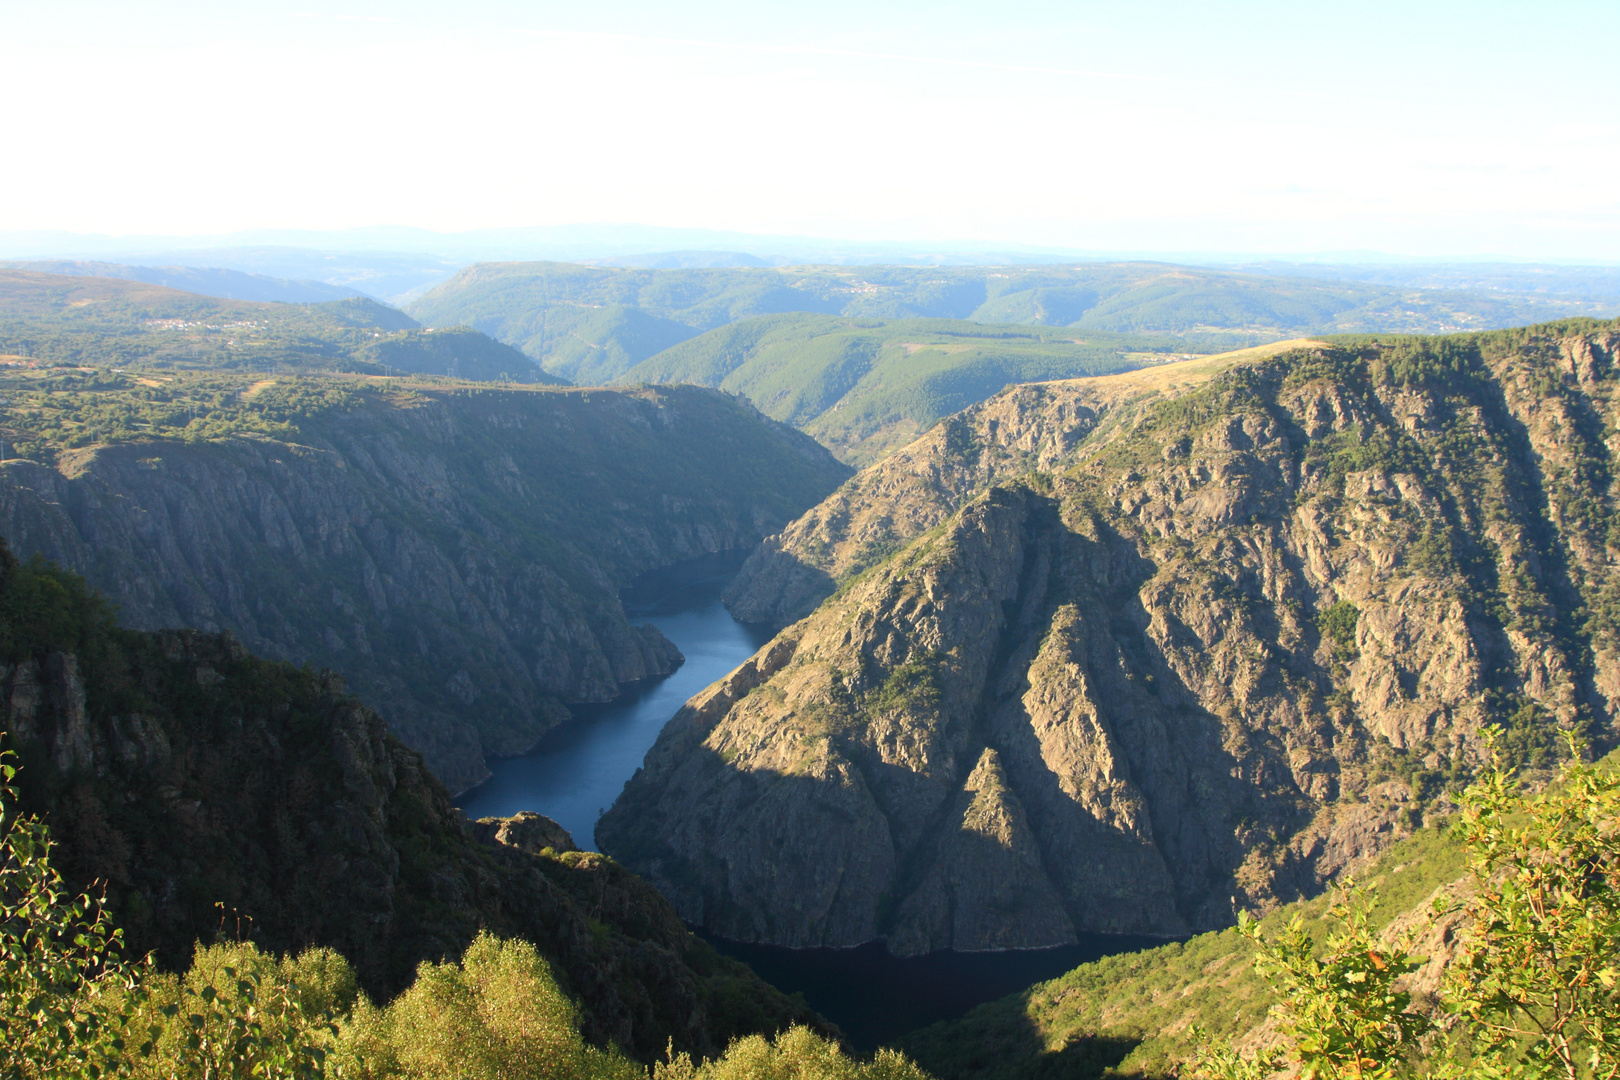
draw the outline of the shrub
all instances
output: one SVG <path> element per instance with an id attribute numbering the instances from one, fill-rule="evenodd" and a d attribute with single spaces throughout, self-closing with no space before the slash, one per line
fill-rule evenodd
<path id="1" fill-rule="evenodd" d="M 1331 641 L 1335 657 L 1344 660 L 1354 659 L 1359 653 L 1356 637 L 1356 630 L 1359 619 L 1359 611 L 1352 602 L 1340 599 L 1317 616 L 1317 625 L 1322 636 Z"/>
<path id="2" fill-rule="evenodd" d="M 124 1058 L 128 991 L 134 984 L 134 972 L 120 957 L 122 939 L 99 902 L 88 895 L 69 896 L 49 859 L 52 845 L 47 827 L 36 818 L 18 815 L 12 785 L 16 771 L 9 751 L 0 751 L 0 900 L 0 1074 L 9 1077 L 99 1076 L 115 1074 Z"/>
<path id="3" fill-rule="evenodd" d="M 1354 893 L 1338 910 L 1343 928 L 1318 949 L 1297 919 L 1277 939 L 1267 940 L 1248 919 L 1242 929 L 1258 948 L 1257 968 L 1279 993 L 1282 1045 L 1245 1059 L 1228 1045 L 1207 1050 L 1193 1063 L 1196 1076 L 1238 1080 L 1287 1064 L 1304 1077 L 1389 1077 L 1413 1075 L 1458 1078 L 1539 1077 L 1620 1077 L 1620 773 L 1581 762 L 1582 746 L 1570 736 L 1570 759 L 1557 782 L 1535 796 L 1525 794 L 1491 734 L 1492 764 L 1463 794 L 1455 831 L 1469 853 L 1470 893 L 1461 903 L 1443 895 L 1434 903 L 1434 918 L 1462 915 L 1458 954 L 1447 968 L 1439 1005 L 1461 1021 L 1420 1045 L 1416 1040 L 1430 1020 L 1413 1012 L 1396 979 L 1417 966 L 1409 954 L 1413 933 L 1389 941 L 1369 930 L 1370 893 Z"/>
<path id="4" fill-rule="evenodd" d="M 561 990 L 547 961 L 527 941 L 504 941 L 484 932 L 470 945 L 461 963 L 421 964 L 415 983 L 385 1010 L 357 1008 L 345 1032 L 349 1052 L 369 1076 L 399 1076 L 422 1080 L 629 1080 L 645 1076 L 644 1068 L 615 1050 L 604 1051 L 587 1045 L 579 1034 L 574 1006 Z"/>
<path id="5" fill-rule="evenodd" d="M 352 1009 L 359 994 L 353 971 L 341 956 L 329 949 L 310 949 L 295 959 L 280 959 L 247 942 L 198 947 L 192 965 L 184 976 L 156 972 L 143 980 L 133 994 L 126 1043 L 144 1039 L 128 1063 L 134 1076 L 158 1080 L 204 1080 L 234 1076 L 299 1077 L 337 1074 L 325 1067 L 336 1045 L 337 1018 Z"/>
<path id="6" fill-rule="evenodd" d="M 896 1050 L 880 1050 L 871 1062 L 861 1062 L 846 1055 L 834 1044 L 802 1026 L 794 1026 L 771 1041 L 757 1035 L 734 1042 L 722 1057 L 696 1066 L 687 1054 L 673 1055 L 670 1061 L 653 1066 L 653 1080 L 929 1080 L 928 1074 Z"/>

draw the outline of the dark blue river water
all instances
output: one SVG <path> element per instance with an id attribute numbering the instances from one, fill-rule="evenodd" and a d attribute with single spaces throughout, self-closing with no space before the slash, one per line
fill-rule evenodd
<path id="1" fill-rule="evenodd" d="M 469 817 L 508 816 L 527 809 L 545 814 L 566 827 L 581 848 L 594 849 L 594 824 L 638 768 L 662 727 L 687 699 L 739 665 L 763 644 L 770 634 L 734 621 L 719 602 L 720 592 L 740 566 L 745 553 L 721 553 L 642 576 L 622 596 L 633 622 L 653 622 L 687 657 L 676 673 L 636 688 L 611 704 L 573 707 L 576 719 L 550 732 L 527 756 L 491 761 L 492 778 L 460 797 L 459 804 Z M 789 949 L 708 939 L 720 951 L 749 963 L 762 977 L 786 992 L 801 992 L 813 1008 L 840 1026 L 852 1048 L 866 1053 L 918 1027 L 960 1016 L 973 1007 L 1061 974 L 1087 961 L 1160 943 L 1150 938 L 1085 935 L 1079 944 L 1060 948 L 990 953 L 944 953 L 898 960 L 878 942 L 852 949 Z"/>
<path id="2" fill-rule="evenodd" d="M 624 606 L 633 623 L 652 622 L 680 649 L 686 660 L 672 675 L 637 686 L 610 704 L 571 707 L 576 719 L 550 731 L 528 755 L 491 761 L 492 778 L 461 796 L 458 803 L 468 817 L 509 816 L 526 809 L 551 817 L 569 831 L 578 847 L 595 851 L 594 825 L 642 762 L 662 728 L 688 698 L 737 667 L 770 638 L 767 631 L 736 622 L 720 603 L 720 592 L 740 567 L 747 552 L 723 552 L 640 577 L 623 594 Z"/>

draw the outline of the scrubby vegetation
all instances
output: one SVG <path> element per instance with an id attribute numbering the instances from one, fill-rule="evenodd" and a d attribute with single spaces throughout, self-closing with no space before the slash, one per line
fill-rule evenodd
<path id="1" fill-rule="evenodd" d="M 242 373 L 190 371 L 144 372 L 85 367 L 0 368 L 0 431 L 6 461 L 20 457 L 53 463 L 61 451 L 94 445 L 151 440 L 176 440 L 193 443 L 246 434 L 296 441 L 303 437 L 302 423 L 325 414 L 340 415 L 364 406 L 406 407 L 423 400 L 419 393 L 472 392 L 478 383 L 390 369 L 398 377 L 385 380 L 363 376 Z"/>
<path id="2" fill-rule="evenodd" d="M 1161 1077 L 1195 1054 L 1202 1042 L 1240 1037 L 1261 1024 L 1277 997 L 1251 965 L 1252 951 L 1235 927 L 1082 965 L 1066 975 L 972 1010 L 962 1019 L 925 1028 L 902 1041 L 901 1047 L 924 1067 L 945 1080 L 1012 1080 L 1024 1077 Z M 1397 845 L 1361 879 L 1377 889 L 1370 919 L 1380 929 L 1465 871 L 1463 851 L 1442 829 L 1425 829 Z M 1297 913 L 1317 934 L 1326 932 L 1330 899 L 1322 898 L 1286 907 L 1259 922 L 1266 935 L 1280 934 Z"/>
<path id="3" fill-rule="evenodd" d="M 287 376 L 271 377 L 182 372 L 165 375 L 125 373 L 93 368 L 51 368 L 0 373 L 0 436 L 5 442 L 5 457 L 54 462 L 60 452 L 90 445 L 162 439 L 196 442 L 244 434 L 296 440 L 301 422 L 330 411 L 343 412 L 357 408 L 367 397 L 368 384 L 360 380 Z"/>

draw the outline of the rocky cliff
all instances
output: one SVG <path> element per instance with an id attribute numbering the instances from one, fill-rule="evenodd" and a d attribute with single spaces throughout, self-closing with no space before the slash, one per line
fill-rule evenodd
<path id="1" fill-rule="evenodd" d="M 454 791 L 487 776 L 483 754 L 518 754 L 567 715 L 565 703 L 612 699 L 621 685 L 672 670 L 680 655 L 656 630 L 628 623 L 617 592 L 636 573 L 703 553 L 752 545 L 831 490 L 848 472 L 814 442 L 724 394 L 693 388 L 577 392 L 397 389 L 385 381 L 285 379 L 235 382 L 214 396 L 226 405 L 169 439 L 133 439 L 63 450 L 48 462 L 16 460 L 0 465 L 0 530 L 20 554 L 40 553 L 86 575 L 134 627 L 229 631 L 257 654 L 335 669 L 374 706 Z M 76 408 L 84 419 L 127 405 L 128 389 L 110 381 L 102 404 L 94 388 L 14 398 L 5 421 L 25 427 L 53 409 Z M 272 428 L 250 410 L 273 397 L 278 403 Z"/>
<path id="2" fill-rule="evenodd" d="M 1086 930 L 1176 934 L 1228 924 L 1235 903 L 1259 909 L 1312 892 L 1402 836 L 1477 753 L 1481 725 L 1502 724 L 1514 753 L 1533 762 L 1552 754 L 1555 728 L 1580 728 L 1604 743 L 1620 688 L 1616 452 L 1619 326 L 1586 322 L 1442 339 L 1345 340 L 1130 376 L 1015 388 L 947 422 L 896 458 L 869 469 L 761 549 L 731 594 L 734 612 L 792 622 L 742 668 L 686 705 L 598 829 L 598 842 L 663 888 L 684 916 L 728 937 L 793 945 L 849 945 L 882 936 L 897 953 L 1057 945 Z"/>
<path id="3" fill-rule="evenodd" d="M 458 956 L 481 928 L 534 941 L 581 1006 L 583 1033 L 599 1044 L 611 1040 L 647 1060 L 674 1045 L 713 1055 L 735 1036 L 817 1019 L 693 937 L 659 893 L 604 856 L 567 850 L 566 835 L 538 819 L 487 822 L 471 830 L 417 754 L 392 738 L 379 715 L 345 693 L 337 677 L 256 659 L 231 637 L 178 630 L 149 634 L 120 630 L 78 579 L 43 566 L 21 566 L 0 543 L 0 724 L 19 756 L 23 811 L 43 814 L 58 845 L 53 859 L 74 888 L 105 888 L 106 903 L 136 955 L 153 948 L 167 965 L 184 967 L 195 942 L 243 936 L 277 952 L 324 944 L 343 952 L 373 995 L 386 996 L 409 984 L 418 961 Z"/>

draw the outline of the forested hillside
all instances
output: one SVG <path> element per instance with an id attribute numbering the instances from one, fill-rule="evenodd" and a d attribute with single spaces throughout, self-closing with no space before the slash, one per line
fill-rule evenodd
<path id="1" fill-rule="evenodd" d="M 464 326 L 440 330 L 410 330 L 375 338 L 361 347 L 356 357 L 389 375 L 412 374 L 443 376 L 472 381 L 534 383 L 562 386 L 566 381 L 542 370 L 518 350 Z"/>
<path id="2" fill-rule="evenodd" d="M 580 1029 L 596 1045 L 613 1043 L 646 1061 L 675 1048 L 714 1055 L 733 1037 L 817 1018 L 690 935 L 658 893 L 602 856 L 525 844 L 522 830 L 488 829 L 488 841 L 473 840 L 443 786 L 334 675 L 254 658 L 233 637 L 184 631 L 144 634 L 117 627 L 110 607 L 87 590 L 82 580 L 39 562 L 20 565 L 0 540 L 0 704 L 6 719 L 4 749 L 16 751 L 22 806 L 6 803 L 6 828 L 16 812 L 42 813 L 58 844 L 53 856 L 70 889 L 105 890 L 105 905 L 135 956 L 154 948 L 165 967 L 185 969 L 195 945 L 250 940 L 267 951 L 293 953 L 318 944 L 341 952 L 367 992 L 385 999 L 408 985 L 420 961 L 457 960 L 481 929 L 532 941 L 578 1005 Z M 8 848 L 5 902 L 10 913 L 22 878 Z M 129 1053 L 148 1036 L 143 1029 L 126 1044 Z M 6 993 L 19 993 L 14 975 L 7 975 Z M 9 1019 L 24 1003 L 6 1000 Z"/>
<path id="3" fill-rule="evenodd" d="M 580 384 L 609 382 L 642 361 L 682 340 L 741 319 L 784 313 L 812 313 L 882 320 L 932 318 L 1075 327 L 1088 331 L 1177 335 L 1192 352 L 1216 352 L 1303 334 L 1343 332 L 1431 332 L 1511 326 L 1559 316 L 1600 314 L 1599 306 L 1562 297 L 1521 295 L 1513 292 L 1407 288 L 1371 283 L 1207 270 L 1152 263 L 1107 263 L 1037 267 L 805 267 L 647 270 L 554 263 L 484 263 L 467 268 L 407 306 L 412 315 L 429 326 L 469 325 L 520 349 L 554 374 Z"/>
<path id="4" fill-rule="evenodd" d="M 956 320 L 869 320 L 841 316 L 775 315 L 737 321 L 663 351 L 619 377 L 618 383 L 690 383 L 713 386 L 746 396 L 769 416 L 802 429 L 852 464 L 868 464 L 896 446 L 910 441 L 935 422 L 1014 383 L 1107 374 L 1176 355 L 1187 344 L 1165 334 L 1157 337 L 981 324 Z"/>
<path id="5" fill-rule="evenodd" d="M 1177 934 L 1229 925 L 1236 907 L 1269 909 L 1368 861 L 1421 821 L 1445 786 L 1479 761 L 1481 729 L 1499 724 L 1516 760 L 1550 761 L 1561 728 L 1608 741 L 1620 675 L 1612 431 L 1620 424 L 1620 325 L 1579 321 L 1471 336 L 1353 339 L 1094 379 L 1016 387 L 943 423 L 915 445 L 872 467 L 755 554 L 730 596 L 735 612 L 791 623 L 746 666 L 687 703 L 597 831 L 600 844 L 663 888 L 685 917 L 730 937 L 790 945 L 849 945 L 883 936 L 893 952 L 1054 946 L 1085 930 Z"/>
<path id="6" fill-rule="evenodd" d="M 660 633 L 628 623 L 616 590 L 639 572 L 702 553 L 751 546 L 833 489 L 849 472 L 813 441 L 720 392 L 695 388 L 570 392 L 383 378 L 199 374 L 145 375 L 39 369 L 0 376 L 0 432 L 8 458 L 0 466 L 0 530 L 24 556 L 38 551 L 85 575 L 113 600 L 133 627 L 229 630 L 260 655 L 338 669 L 454 791 L 484 778 L 483 754 L 518 754 L 567 715 L 565 703 L 609 700 L 626 683 L 669 671 L 681 656 Z"/>

